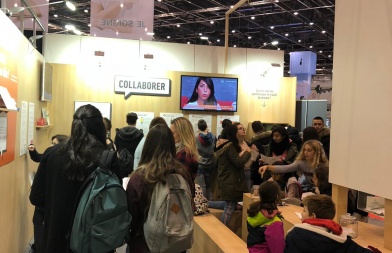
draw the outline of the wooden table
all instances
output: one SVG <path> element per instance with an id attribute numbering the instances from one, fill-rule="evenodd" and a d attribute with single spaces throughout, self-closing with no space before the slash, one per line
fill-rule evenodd
<path id="1" fill-rule="evenodd" d="M 392 251 L 384 248 L 384 228 L 379 226 L 374 225 L 362 222 L 358 222 L 358 232 L 359 236 L 353 240 L 363 247 L 370 245 L 377 248 L 384 253 L 392 253 Z M 302 213 L 303 207 L 290 205 L 278 207 L 281 212 L 284 218 L 283 222 L 285 234 L 294 224 L 298 224 L 302 223 L 298 216 L 294 213 L 297 212 Z M 248 234 L 247 229 L 247 210 L 252 202 L 260 200 L 259 198 L 253 196 L 249 193 L 244 194 L 243 205 L 242 233 L 242 238 L 245 242 Z"/>

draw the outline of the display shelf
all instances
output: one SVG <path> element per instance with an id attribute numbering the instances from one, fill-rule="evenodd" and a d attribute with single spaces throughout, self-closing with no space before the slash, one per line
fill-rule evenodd
<path id="1" fill-rule="evenodd" d="M 14 112 L 18 110 L 4 108 L 0 108 L 0 112 Z"/>
<path id="2" fill-rule="evenodd" d="M 45 130 L 52 127 L 54 125 L 47 125 L 43 126 L 36 126 L 36 130 Z"/>

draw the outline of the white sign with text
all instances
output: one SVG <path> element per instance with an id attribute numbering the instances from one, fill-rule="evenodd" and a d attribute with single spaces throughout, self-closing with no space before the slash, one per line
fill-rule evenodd
<path id="1" fill-rule="evenodd" d="M 124 93 L 125 98 L 127 98 L 133 94 L 144 95 L 170 96 L 171 89 L 170 84 L 170 79 L 160 78 L 156 78 L 124 76 L 115 76 L 115 93 L 119 94 Z"/>

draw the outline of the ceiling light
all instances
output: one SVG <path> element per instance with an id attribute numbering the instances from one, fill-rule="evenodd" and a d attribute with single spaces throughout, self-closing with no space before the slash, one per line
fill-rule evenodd
<path id="1" fill-rule="evenodd" d="M 313 25 L 315 23 L 311 22 L 310 21 L 309 25 Z"/>
<path id="2" fill-rule="evenodd" d="M 210 21 L 210 24 L 214 24 L 214 21 Z"/>
<path id="3" fill-rule="evenodd" d="M 270 29 L 274 29 L 274 26 L 271 26 Z"/>
<path id="4" fill-rule="evenodd" d="M 234 8 L 233 4 L 232 6 L 231 4 L 230 8 Z"/>
<path id="5" fill-rule="evenodd" d="M 301 39 L 299 39 L 298 41 L 300 44 L 301 40 Z"/>
<path id="6" fill-rule="evenodd" d="M 158 2 L 161 2 L 163 0 L 158 0 Z"/>
<path id="7" fill-rule="evenodd" d="M 319 53 L 322 53 L 324 51 L 320 50 Z"/>
<path id="8" fill-rule="evenodd" d="M 220 42 L 220 39 L 217 39 L 217 42 Z"/>
<path id="9" fill-rule="evenodd" d="M 265 42 L 262 44 L 265 46 L 268 44 Z"/>
<path id="10" fill-rule="evenodd" d="M 76 29 L 74 25 L 67 24 L 66 26 L 65 24 L 65 29 L 68 30 L 75 30 Z"/>
<path id="11" fill-rule="evenodd" d="M 294 15 L 298 15 L 298 12 L 294 12 Z"/>
<path id="12" fill-rule="evenodd" d="M 250 18 L 253 20 L 256 18 L 253 16 Z"/>
<path id="13" fill-rule="evenodd" d="M 89 23 L 88 26 L 91 27 L 91 23 Z"/>
<path id="14" fill-rule="evenodd" d="M 154 34 L 154 32 L 147 32 L 146 34 L 150 36 L 153 36 Z"/>
<path id="15" fill-rule="evenodd" d="M 233 45 L 233 47 L 236 47 L 236 45 Z"/>
<path id="16" fill-rule="evenodd" d="M 328 57 L 331 57 L 331 55 L 328 55 Z"/>
<path id="17" fill-rule="evenodd" d="M 282 50 L 279 48 L 277 48 L 277 50 Z"/>
<path id="18" fill-rule="evenodd" d="M 272 45 L 276 45 L 280 42 L 276 41 L 272 41 L 271 43 Z"/>
<path id="19" fill-rule="evenodd" d="M 208 40 L 208 37 L 204 36 L 201 36 L 200 39 L 204 40 Z"/>
<path id="20" fill-rule="evenodd" d="M 86 13 L 88 13 L 88 10 L 86 9 L 83 11 Z"/>
<path id="21" fill-rule="evenodd" d="M 202 36 L 202 33 L 199 33 L 199 36 Z"/>
<path id="22" fill-rule="evenodd" d="M 59 16 L 56 14 L 52 15 L 56 18 Z"/>
<path id="23" fill-rule="evenodd" d="M 124 6 L 122 2 L 120 5 L 121 8 L 124 8 L 122 7 Z"/>
<path id="24" fill-rule="evenodd" d="M 70 10 L 75 11 L 76 10 L 76 6 L 73 2 L 69 1 L 65 1 L 66 5 Z"/>
<path id="25" fill-rule="evenodd" d="M 290 35 L 287 33 L 285 33 L 286 38 L 288 36 Z"/>
<path id="26" fill-rule="evenodd" d="M 235 33 L 235 30 L 232 30 L 232 33 Z"/>
<path id="27" fill-rule="evenodd" d="M 180 24 L 177 24 L 177 27 L 180 27 Z"/>
<path id="28" fill-rule="evenodd" d="M 248 39 L 251 39 L 253 37 L 249 36 L 248 35 Z"/>
<path id="29" fill-rule="evenodd" d="M 167 36 L 167 39 L 170 39 L 170 36 Z"/>
<path id="30" fill-rule="evenodd" d="M 327 32 L 325 31 L 324 29 L 322 32 L 323 34 Z"/>
<path id="31" fill-rule="evenodd" d="M 190 44 L 189 40 L 187 43 L 188 44 Z"/>
<path id="32" fill-rule="evenodd" d="M 310 44 L 309 48 L 313 48 L 312 44 L 311 46 Z"/>

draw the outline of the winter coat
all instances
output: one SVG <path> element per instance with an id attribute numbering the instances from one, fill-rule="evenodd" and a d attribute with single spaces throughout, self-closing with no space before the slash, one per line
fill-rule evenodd
<path id="1" fill-rule="evenodd" d="M 295 224 L 294 227 L 287 232 L 286 239 L 285 253 L 332 253 L 330 252 L 339 253 L 372 253 L 371 249 L 363 248 L 355 242 L 345 233 L 332 232 L 340 227 L 337 223 L 331 220 L 323 219 L 309 219 L 304 221 L 310 223 Z M 316 220 L 318 225 L 314 225 L 311 220 Z M 319 225 L 325 223 L 322 227 Z"/>
<path id="2" fill-rule="evenodd" d="M 277 214 L 278 212 L 277 210 L 269 215 L 266 210 L 261 210 L 256 216 L 252 217 L 247 217 L 247 222 L 248 232 L 247 243 L 248 249 L 250 253 L 283 253 L 285 245 L 283 223 Z"/>
<path id="3" fill-rule="evenodd" d="M 255 145 L 261 154 L 264 154 L 264 147 L 262 146 L 268 145 L 272 139 L 271 137 L 272 131 L 266 131 L 258 134 L 257 134 L 251 138 L 251 145 Z"/>
<path id="4" fill-rule="evenodd" d="M 248 192 L 247 186 L 245 180 L 244 166 L 246 162 L 250 159 L 251 153 L 246 150 L 240 158 L 239 153 L 235 148 L 233 142 L 228 141 L 218 147 L 215 153 L 217 157 L 218 170 L 218 174 L 217 178 L 219 187 L 220 200 L 227 201 L 242 201 L 243 193 Z"/>
<path id="5" fill-rule="evenodd" d="M 215 146 L 216 138 L 212 133 L 208 132 L 207 134 L 201 133 L 196 137 L 196 143 L 199 154 L 201 156 L 201 160 L 199 162 L 199 168 L 202 169 L 211 169 L 211 164 L 213 159 L 213 155 Z"/>
<path id="6" fill-rule="evenodd" d="M 69 153 L 57 153 L 58 149 L 64 144 L 57 144 L 47 149 L 43 155 L 32 185 L 30 195 L 30 201 L 33 205 L 44 209 L 45 214 L 44 221 L 44 225 L 42 237 L 42 253 L 67 253 L 71 252 L 69 248 L 69 241 L 66 237 L 72 226 L 74 214 L 74 208 L 78 193 L 83 184 L 83 181 L 71 180 L 66 177 L 63 172 L 64 168 L 70 161 Z M 117 163 L 117 157 L 114 155 L 110 169 L 120 178 L 120 172 Z M 100 155 L 97 159 L 94 165 L 86 169 L 86 173 L 90 173 L 98 167 Z"/>

